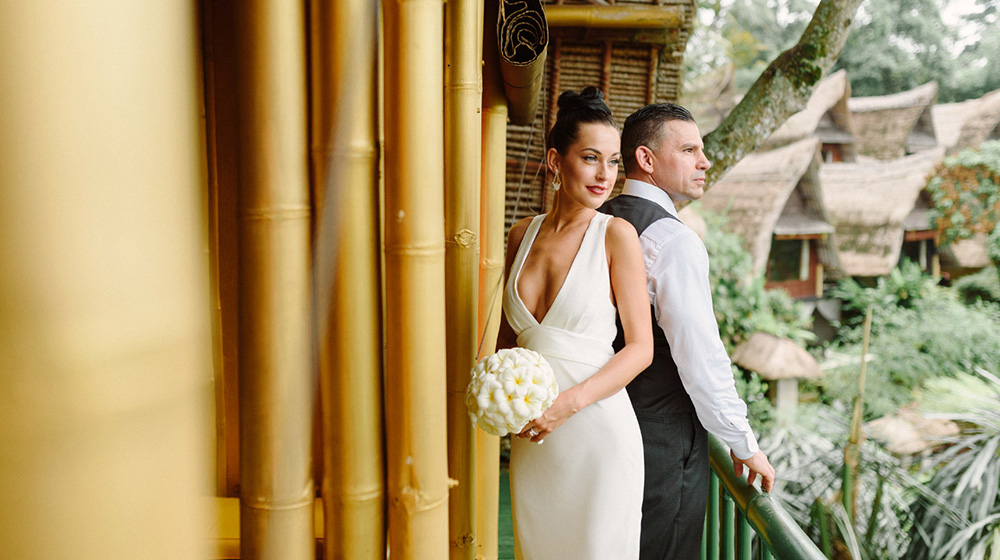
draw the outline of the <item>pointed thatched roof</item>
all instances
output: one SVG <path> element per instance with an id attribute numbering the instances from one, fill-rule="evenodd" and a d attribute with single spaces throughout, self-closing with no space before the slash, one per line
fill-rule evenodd
<path id="1" fill-rule="evenodd" d="M 930 109 L 936 98 L 938 86 L 936 82 L 931 82 L 905 92 L 882 96 L 852 98 L 848 99 L 848 106 L 852 114 L 856 145 L 858 153 L 884 160 L 901 157 L 907 153 L 908 144 L 912 149 L 930 148 L 934 143 L 934 125 Z"/>
<path id="2" fill-rule="evenodd" d="M 928 176 L 943 158 L 943 148 L 936 148 L 892 161 L 855 163 L 835 163 L 822 165 L 819 173 L 824 207 L 835 230 L 833 244 L 839 265 L 831 270 L 831 276 L 881 276 L 889 273 L 897 264 L 904 234 L 904 219 L 911 214 L 920 192 L 926 185 Z"/>
<path id="3" fill-rule="evenodd" d="M 895 413 L 869 422 L 866 426 L 866 433 L 869 438 L 885 442 L 888 450 L 896 455 L 913 455 L 945 442 L 951 437 L 957 435 L 960 431 L 958 425 L 950 420 L 938 418 L 929 418 L 911 405 L 900 409 Z"/>
<path id="4" fill-rule="evenodd" d="M 1000 90 L 996 90 L 979 98 L 956 103 L 942 104 L 933 106 L 932 111 L 938 142 L 946 148 L 948 155 L 953 155 L 964 149 L 977 147 L 982 142 L 998 135 L 998 126 L 1000 126 Z"/>
<path id="5" fill-rule="evenodd" d="M 732 361 L 743 368 L 757 372 L 763 379 L 772 380 L 798 378 L 820 378 L 823 373 L 816 359 L 807 351 L 790 339 L 784 338 L 761 332 L 756 332 L 746 341 L 736 347 L 731 356 Z"/>
<path id="6" fill-rule="evenodd" d="M 848 106 L 851 90 L 846 71 L 840 70 L 826 77 L 818 83 L 805 108 L 787 119 L 784 124 L 763 143 L 765 149 L 784 145 L 814 135 L 824 142 L 831 141 L 835 143 L 853 143 L 853 125 L 852 116 Z"/>
<path id="7" fill-rule="evenodd" d="M 784 147 L 747 156 L 732 168 L 704 194 L 697 206 L 713 212 L 727 214 L 727 229 L 743 236 L 752 255 L 755 271 L 763 271 L 767 264 L 773 233 L 793 192 L 799 187 L 802 199 L 807 201 L 806 208 L 799 211 L 798 226 L 818 228 L 814 233 L 824 233 L 823 227 L 828 228 L 820 203 L 821 198 L 818 185 L 819 143 L 816 138 L 807 138 Z"/>

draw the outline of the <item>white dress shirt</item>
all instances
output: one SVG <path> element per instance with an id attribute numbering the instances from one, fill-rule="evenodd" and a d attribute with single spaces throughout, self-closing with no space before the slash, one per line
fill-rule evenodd
<path id="1" fill-rule="evenodd" d="M 664 332 L 681 380 L 694 405 L 698 417 L 704 427 L 727 443 L 739 459 L 748 459 L 760 449 L 747 419 L 747 407 L 736 391 L 730 360 L 722 343 L 713 309 L 709 279 L 709 261 L 705 246 L 695 232 L 678 220 L 661 219 L 648 226 L 640 237 L 647 278 L 648 294 L 655 313 L 656 322 Z M 644 182 L 628 179 L 621 193 L 642 198 L 658 204 L 673 216 L 678 216 L 673 202 L 663 190 Z"/>

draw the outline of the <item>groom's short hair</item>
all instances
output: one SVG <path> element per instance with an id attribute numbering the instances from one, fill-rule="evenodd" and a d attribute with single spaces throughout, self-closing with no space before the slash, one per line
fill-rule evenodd
<path id="1" fill-rule="evenodd" d="M 653 150 L 657 149 L 662 139 L 663 124 L 669 121 L 677 120 L 689 122 L 695 122 L 691 113 L 684 107 L 671 103 L 660 103 L 645 106 L 632 113 L 625 121 L 622 133 L 621 145 L 622 149 L 624 166 L 626 175 L 639 170 L 635 155 L 636 150 L 641 146 L 646 146 Z"/>

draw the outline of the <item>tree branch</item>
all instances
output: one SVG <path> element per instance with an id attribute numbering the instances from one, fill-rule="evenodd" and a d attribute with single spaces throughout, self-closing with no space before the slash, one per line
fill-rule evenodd
<path id="1" fill-rule="evenodd" d="M 847 39 L 853 17 L 862 0 L 821 0 L 810 22 L 797 44 L 777 57 L 760 76 L 737 106 L 718 127 L 705 137 L 705 153 L 713 163 L 707 174 L 707 190 L 729 168 L 752 152 L 790 116 L 804 108 L 816 85 L 835 63 Z"/>

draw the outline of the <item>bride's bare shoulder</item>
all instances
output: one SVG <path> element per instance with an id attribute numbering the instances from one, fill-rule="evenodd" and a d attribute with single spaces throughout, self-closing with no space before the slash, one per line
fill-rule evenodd
<path id="1" fill-rule="evenodd" d="M 508 248 L 516 250 L 519 246 L 533 217 L 526 217 L 515 223 L 508 232 Z"/>

